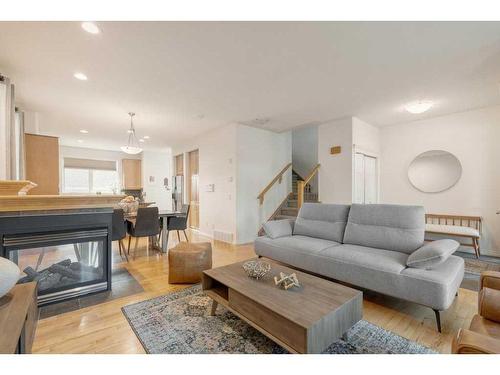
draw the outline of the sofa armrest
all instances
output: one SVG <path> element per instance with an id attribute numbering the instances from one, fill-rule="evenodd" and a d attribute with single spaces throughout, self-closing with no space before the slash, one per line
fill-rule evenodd
<path id="1" fill-rule="evenodd" d="M 460 329 L 457 334 L 453 339 L 452 344 L 452 353 L 459 354 L 500 354 L 500 340 L 495 339 L 491 337 L 479 334 L 470 330 Z"/>
<path id="2" fill-rule="evenodd" d="M 480 290 L 484 287 L 489 287 L 487 288 L 493 289 L 500 290 L 500 272 L 494 271 L 485 271 L 481 273 L 480 282 Z"/>
<path id="3" fill-rule="evenodd" d="M 478 311 L 479 315 L 486 319 L 500 323 L 500 290 L 491 289 L 486 287 L 479 292 Z"/>

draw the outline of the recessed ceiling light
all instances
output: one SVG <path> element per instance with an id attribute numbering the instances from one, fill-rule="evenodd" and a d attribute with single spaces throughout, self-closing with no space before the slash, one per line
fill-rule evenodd
<path id="1" fill-rule="evenodd" d="M 78 72 L 74 74 L 74 77 L 79 80 L 85 81 L 88 80 L 87 76 L 84 74 L 80 72 Z"/>
<path id="2" fill-rule="evenodd" d="M 404 108 L 410 113 L 414 114 L 418 114 L 423 113 L 427 111 L 432 107 L 434 103 L 432 101 L 428 100 L 418 100 L 420 101 L 416 101 L 406 104 Z"/>
<path id="3" fill-rule="evenodd" d="M 82 22 L 81 27 L 87 32 L 93 34 L 98 34 L 100 33 L 100 29 L 99 28 L 95 23 L 91 22 Z"/>
<path id="4" fill-rule="evenodd" d="M 88 130 L 82 129 L 81 128 L 80 133 L 84 134 L 88 134 L 89 133 Z"/>
<path id="5" fill-rule="evenodd" d="M 76 141 L 79 143 L 83 143 L 84 141 L 80 139 Z"/>
<path id="6" fill-rule="evenodd" d="M 144 139 L 148 139 L 151 137 L 147 135 L 142 138 Z"/>
<path id="7" fill-rule="evenodd" d="M 143 139 L 139 139 L 139 143 L 140 142 L 142 143 L 146 141 Z"/>

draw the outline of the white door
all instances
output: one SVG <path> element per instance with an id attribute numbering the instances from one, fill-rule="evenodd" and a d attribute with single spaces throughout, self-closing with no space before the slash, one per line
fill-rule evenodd
<path id="1" fill-rule="evenodd" d="M 355 153 L 354 168 L 354 203 L 367 204 L 378 203 L 378 189 L 377 166 L 377 158 L 360 153 Z"/>

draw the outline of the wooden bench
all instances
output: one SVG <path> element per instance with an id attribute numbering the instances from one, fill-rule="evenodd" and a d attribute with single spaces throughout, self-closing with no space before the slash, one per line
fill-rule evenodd
<path id="1" fill-rule="evenodd" d="M 448 215 L 436 214 L 426 214 L 425 218 L 426 224 L 426 233 L 433 234 L 453 236 L 464 238 L 468 238 L 472 241 L 464 243 L 460 241 L 461 245 L 473 247 L 477 258 L 480 256 L 480 250 L 479 239 L 481 234 L 482 218 L 478 216 Z M 430 239 L 426 239 L 427 241 L 431 241 Z"/>

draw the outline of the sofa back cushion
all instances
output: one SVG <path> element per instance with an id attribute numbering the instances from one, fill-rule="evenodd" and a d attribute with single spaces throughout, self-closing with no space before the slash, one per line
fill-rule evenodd
<path id="1" fill-rule="evenodd" d="M 373 204 L 369 205 L 353 204 L 351 207 L 344 237 L 344 243 L 371 247 L 402 252 L 410 254 L 424 243 L 425 222 L 425 214 L 423 206 L 390 205 L 386 204 Z"/>
<path id="2" fill-rule="evenodd" d="M 342 242 L 349 212 L 350 205 L 325 204 L 317 203 L 304 203 L 299 212 L 295 224 L 293 234 L 306 236 L 324 239 L 338 242 Z"/>

